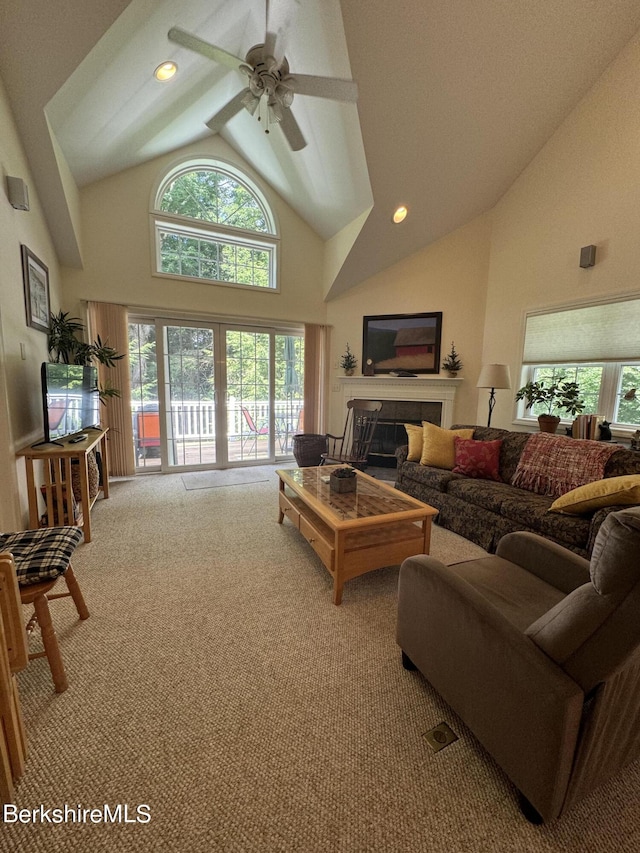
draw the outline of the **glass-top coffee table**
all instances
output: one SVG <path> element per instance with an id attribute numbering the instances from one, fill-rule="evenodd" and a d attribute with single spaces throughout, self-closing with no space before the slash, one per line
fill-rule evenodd
<path id="1" fill-rule="evenodd" d="M 438 513 L 436 509 L 358 470 L 356 492 L 333 493 L 327 480 L 332 470 L 339 466 L 315 467 L 278 470 L 279 484 L 279 523 L 283 522 L 285 515 L 295 525 L 317 554 L 334 579 L 334 604 L 341 604 L 343 582 L 375 569 L 401 563 L 406 557 L 429 552 L 432 517 Z"/>

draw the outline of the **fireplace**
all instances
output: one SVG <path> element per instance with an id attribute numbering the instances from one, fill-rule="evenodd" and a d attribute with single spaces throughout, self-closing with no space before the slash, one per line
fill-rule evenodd
<path id="1" fill-rule="evenodd" d="M 395 449 L 408 442 L 403 423 L 414 423 L 418 425 L 425 420 L 448 429 L 453 423 L 453 407 L 456 390 L 462 379 L 434 376 L 428 377 L 403 378 L 377 375 L 373 377 L 341 377 L 343 400 L 342 410 L 346 412 L 346 402 L 351 399 L 381 400 L 383 405 L 369 455 L 371 464 L 395 466 Z"/>
<path id="2" fill-rule="evenodd" d="M 441 402 L 407 401 L 391 401 L 387 400 L 383 403 L 374 435 L 369 455 L 369 462 L 374 465 L 395 465 L 395 452 L 398 447 L 408 443 L 408 439 L 404 423 L 410 423 L 420 426 L 423 421 L 428 421 L 437 425 L 441 425 L 442 406 Z"/>

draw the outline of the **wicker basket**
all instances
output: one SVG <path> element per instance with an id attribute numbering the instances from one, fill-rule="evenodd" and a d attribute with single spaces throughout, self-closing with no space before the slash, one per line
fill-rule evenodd
<path id="1" fill-rule="evenodd" d="M 327 448 L 327 441 L 325 435 L 313 434 L 296 434 L 293 438 L 293 454 L 299 467 L 314 467 L 320 465 L 322 458 L 322 454 L 326 452 Z"/>

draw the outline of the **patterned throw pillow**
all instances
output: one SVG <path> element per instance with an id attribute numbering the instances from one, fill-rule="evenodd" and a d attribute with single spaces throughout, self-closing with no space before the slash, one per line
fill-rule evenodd
<path id="1" fill-rule="evenodd" d="M 499 471 L 500 452 L 502 444 L 502 439 L 487 441 L 482 441 L 470 439 L 463 439 L 455 437 L 455 465 L 453 472 L 465 475 L 474 478 L 502 481 Z"/>

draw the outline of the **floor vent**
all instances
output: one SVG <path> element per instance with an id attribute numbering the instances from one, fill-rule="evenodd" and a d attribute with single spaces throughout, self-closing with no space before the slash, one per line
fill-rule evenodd
<path id="1" fill-rule="evenodd" d="M 449 745 L 458 740 L 457 736 L 445 722 L 442 722 L 430 730 L 422 735 L 434 752 L 438 752 Z"/>

